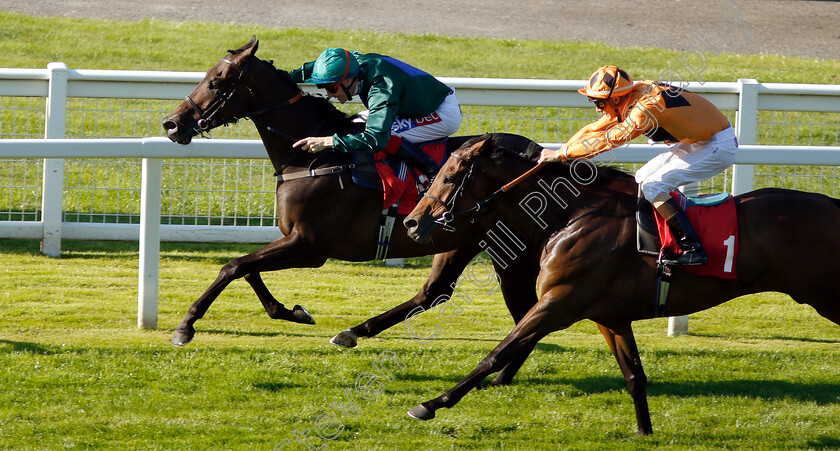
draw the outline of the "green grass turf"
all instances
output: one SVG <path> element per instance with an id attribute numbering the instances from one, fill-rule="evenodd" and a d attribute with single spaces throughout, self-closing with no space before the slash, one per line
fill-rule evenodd
<path id="1" fill-rule="evenodd" d="M 429 258 L 409 260 L 406 268 L 330 261 L 320 269 L 297 269 L 264 274 L 267 285 L 283 303 L 305 305 L 318 321 L 314 327 L 269 320 L 245 281 L 232 282 L 200 322 L 194 343 L 174 349 L 168 340 L 191 302 L 204 290 L 224 263 L 251 250 L 254 246 L 162 244 L 159 330 L 136 329 L 136 248 L 128 243 L 65 242 L 63 258 L 54 259 L 39 255 L 36 241 L 4 241 L 0 246 L 2 290 L 0 304 L 0 449 L 106 448 L 125 449 L 270 449 L 287 439 L 293 443 L 285 449 L 305 449 L 294 433 L 309 430 L 312 446 L 328 445 L 326 449 L 811 449 L 840 447 L 835 418 L 840 414 L 840 377 L 838 371 L 840 328 L 780 294 L 748 296 L 691 316 L 689 336 L 666 338 L 666 319 L 637 322 L 635 328 L 648 378 L 654 436 L 636 438 L 633 406 L 617 366 L 593 323 L 585 321 L 545 338 L 523 367 L 514 385 L 469 393 L 456 407 L 439 411 L 436 419 L 420 423 L 404 413 L 420 402 L 436 397 L 466 375 L 509 331 L 512 325 L 499 293 L 465 283 L 465 291 L 472 301 L 447 324 L 432 311 L 418 318 L 413 331 L 427 336 L 440 324 L 440 337 L 425 344 L 415 341 L 399 326 L 346 351 L 327 343 L 332 335 L 412 296 L 428 272 Z M 382 365 L 394 378 L 380 377 L 366 393 L 356 381 L 378 371 L 373 363 L 385 356 L 396 356 L 405 367 L 386 359 Z M 318 417 L 323 435 L 334 437 L 326 441 L 316 435 Z"/>

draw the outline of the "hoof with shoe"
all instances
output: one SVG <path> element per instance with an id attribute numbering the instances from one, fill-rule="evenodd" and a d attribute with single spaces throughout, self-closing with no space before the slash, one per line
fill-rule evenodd
<path id="1" fill-rule="evenodd" d="M 315 325 L 315 321 L 311 314 L 304 308 L 299 305 L 295 305 L 293 309 L 293 315 L 296 323 L 309 324 Z"/>
<path id="2" fill-rule="evenodd" d="M 189 343 L 194 337 L 195 333 L 195 329 L 191 327 L 187 328 L 183 328 L 179 327 L 176 330 L 172 338 L 171 342 L 174 346 L 178 347 L 183 346 Z"/>
<path id="3" fill-rule="evenodd" d="M 352 348 L 357 346 L 357 336 L 348 329 L 339 333 L 330 340 L 330 343 L 345 348 Z"/>
<path id="4" fill-rule="evenodd" d="M 427 409 L 422 403 L 416 407 L 406 413 L 411 417 L 420 420 L 429 420 L 435 418 L 435 414 L 434 411 Z"/>

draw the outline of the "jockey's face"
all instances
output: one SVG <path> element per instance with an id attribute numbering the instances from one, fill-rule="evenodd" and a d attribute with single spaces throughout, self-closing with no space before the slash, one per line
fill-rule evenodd
<path id="1" fill-rule="evenodd" d="M 348 80 L 343 80 L 334 92 L 328 89 L 327 90 L 327 99 L 335 98 L 342 104 L 348 101 L 352 98 L 355 93 L 357 78 L 355 78 Z"/>
<path id="2" fill-rule="evenodd" d="M 625 99 L 629 97 L 624 96 L 619 98 L 611 98 L 607 100 L 603 107 L 599 107 L 596 103 L 595 108 L 598 113 L 605 114 L 612 118 L 619 117 L 620 110 Z"/>

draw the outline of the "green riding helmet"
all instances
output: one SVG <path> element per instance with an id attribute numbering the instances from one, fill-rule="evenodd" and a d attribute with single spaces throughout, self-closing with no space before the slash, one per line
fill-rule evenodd
<path id="1" fill-rule="evenodd" d="M 355 77 L 359 71 L 359 65 L 356 59 L 347 50 L 339 48 L 328 48 L 316 59 L 312 70 L 311 77 L 305 80 L 306 83 L 318 85 L 339 83 L 345 79 Z"/>

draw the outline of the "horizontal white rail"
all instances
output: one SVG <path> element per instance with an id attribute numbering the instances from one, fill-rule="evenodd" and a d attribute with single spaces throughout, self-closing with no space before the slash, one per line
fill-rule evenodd
<path id="1" fill-rule="evenodd" d="M 166 242 L 207 243 L 269 243 L 281 237 L 281 233 L 277 227 L 261 226 L 215 226 L 193 225 L 160 225 L 160 240 Z M 62 239 L 76 240 L 133 241 L 139 241 L 141 232 L 139 224 L 118 224 L 64 222 L 61 226 Z M 0 226 L 0 237 L 7 239 L 26 239 L 39 240 L 43 238 L 44 232 L 43 221 L 1 221 Z"/>
<path id="2" fill-rule="evenodd" d="M 10 139 L 0 140 L 0 158 L 217 158 L 240 159 L 259 159 L 268 158 L 261 140 L 227 139 L 196 139 L 187 145 L 176 144 L 166 138 L 158 137 L 145 138 L 105 139 Z"/>
<path id="3" fill-rule="evenodd" d="M 71 97 L 152 99 L 182 99 L 205 76 L 204 72 L 169 72 L 110 70 L 69 69 L 60 69 L 66 73 L 67 95 Z M 585 80 L 565 80 L 438 77 L 444 82 L 458 90 L 459 98 L 463 104 L 474 105 L 573 107 L 587 106 L 586 99 L 577 93 L 577 89 L 585 84 Z M 836 99 L 840 94 L 840 86 L 824 84 L 810 84 L 767 83 L 758 85 L 759 110 L 801 111 L 840 111 L 840 103 Z M 0 69 L 0 95 L 46 97 L 53 69 Z M 737 109 L 742 87 L 741 82 L 690 82 L 677 85 L 682 88 L 701 93 L 721 109 Z M 314 92 L 314 86 L 302 85 L 305 90 Z"/>
<path id="4" fill-rule="evenodd" d="M 261 140 L 239 139 L 194 139 L 189 145 L 180 145 L 161 137 L 113 139 L 10 139 L 0 140 L 0 159 L 5 158 L 179 158 L 262 159 L 267 157 Z M 808 165 L 840 165 L 840 147 L 824 146 L 744 145 L 739 146 L 735 164 Z M 632 144 L 601 154 L 597 158 L 602 162 L 631 163 L 643 163 L 669 147 L 665 145 Z M 541 143 L 545 147 L 557 150 L 563 143 Z"/>

